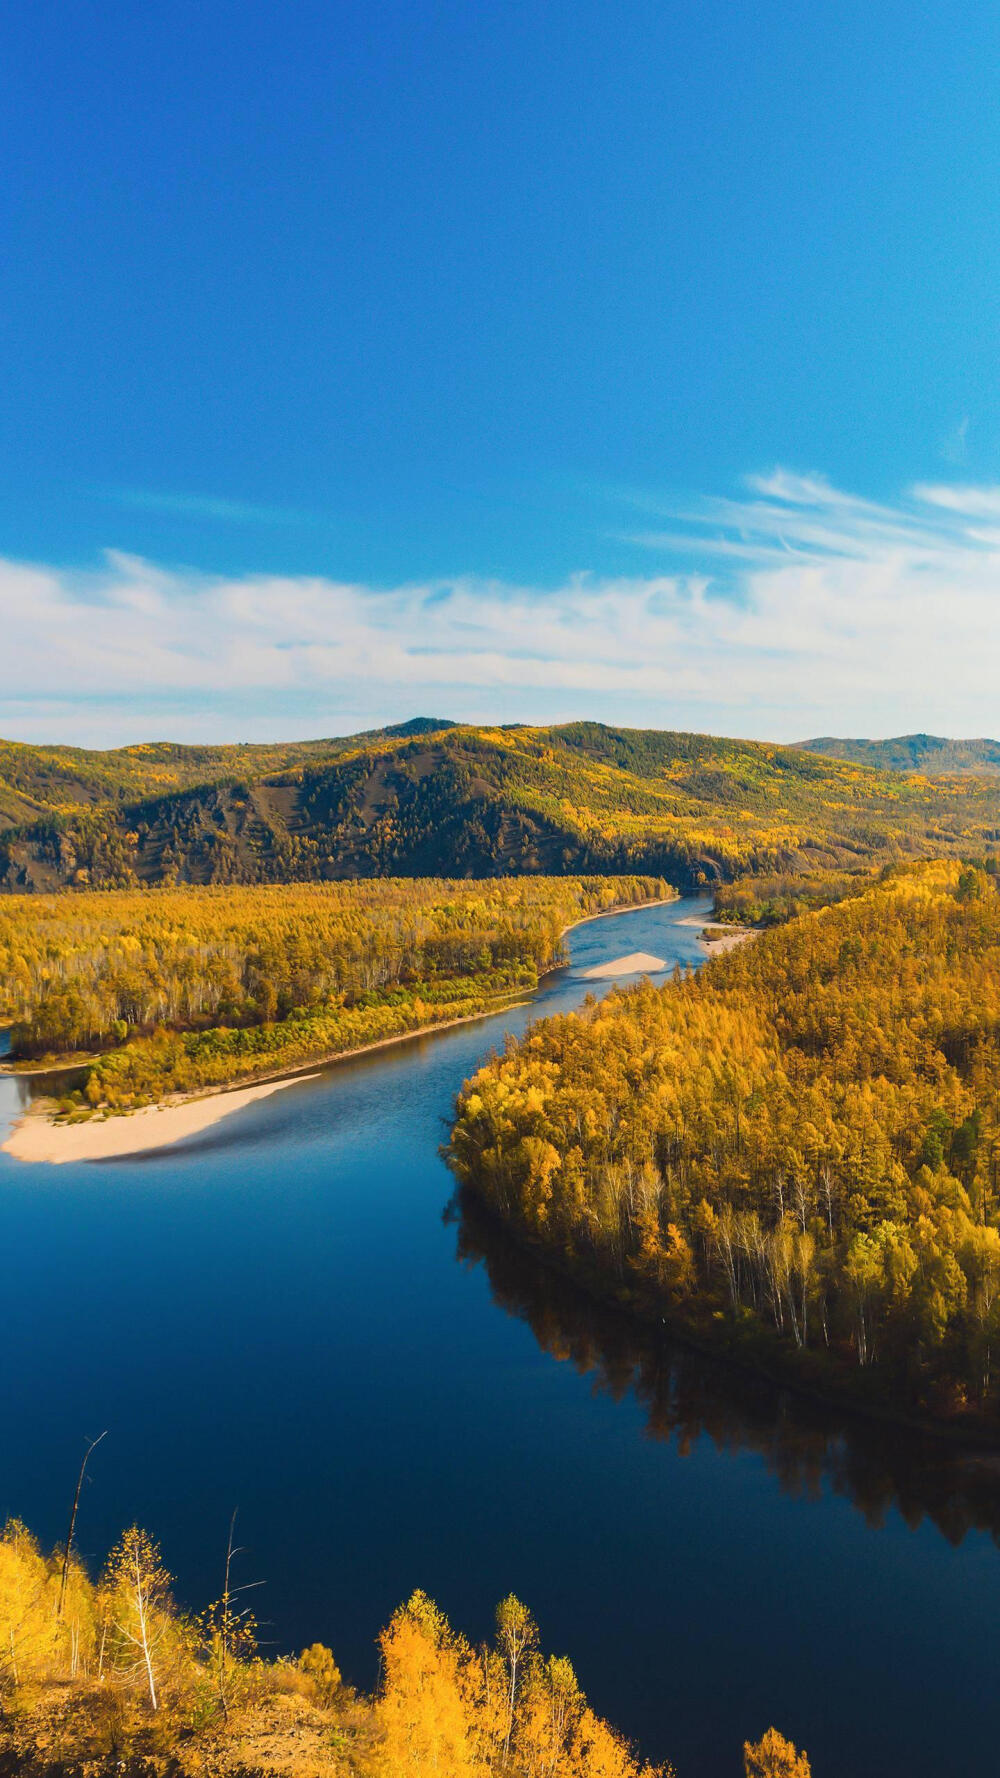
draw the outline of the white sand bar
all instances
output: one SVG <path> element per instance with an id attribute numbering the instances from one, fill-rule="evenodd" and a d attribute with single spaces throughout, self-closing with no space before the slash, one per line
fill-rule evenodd
<path id="1" fill-rule="evenodd" d="M 175 1103 L 144 1108 L 129 1114 L 106 1119 L 96 1118 L 76 1124 L 58 1124 L 42 1113 L 29 1113 L 18 1122 L 1 1150 L 23 1161 L 54 1163 L 92 1161 L 137 1154 L 169 1145 L 201 1132 L 238 1110 L 297 1082 L 293 1079 L 282 1079 Z"/>
<path id="2" fill-rule="evenodd" d="M 661 972 L 667 968 L 666 961 L 644 952 L 634 952 L 584 971 L 584 980 L 607 979 L 632 974 Z"/>
<path id="3" fill-rule="evenodd" d="M 718 931 L 710 928 L 705 943 L 710 954 L 727 952 L 737 947 L 757 935 L 755 929 L 744 929 L 725 931 Z"/>
<path id="4" fill-rule="evenodd" d="M 699 929 L 709 954 L 717 954 L 729 951 L 757 935 L 757 929 L 750 927 L 725 926 L 714 923 L 711 919 L 695 916 L 687 916 L 674 923 L 679 926 Z"/>

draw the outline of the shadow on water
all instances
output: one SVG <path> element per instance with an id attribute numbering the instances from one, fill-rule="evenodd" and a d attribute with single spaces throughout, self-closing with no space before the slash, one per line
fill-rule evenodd
<path id="1" fill-rule="evenodd" d="M 933 1436 L 859 1416 L 808 1399 L 746 1370 L 714 1359 L 595 1300 L 514 1240 L 470 1193 L 462 1191 L 451 1200 L 444 1219 L 457 1228 L 457 1259 L 467 1267 L 483 1266 L 495 1305 L 528 1325 L 543 1351 L 592 1379 L 594 1390 L 619 1402 L 632 1395 L 642 1407 L 649 1437 L 672 1443 L 685 1456 L 705 1437 L 719 1453 L 753 1452 L 787 1495 L 818 1499 L 826 1488 L 850 1502 L 872 1527 L 882 1526 L 893 1507 L 912 1530 L 928 1519 L 954 1547 L 972 1530 L 986 1531 L 1000 1544 L 1000 1453 L 965 1451 Z"/>

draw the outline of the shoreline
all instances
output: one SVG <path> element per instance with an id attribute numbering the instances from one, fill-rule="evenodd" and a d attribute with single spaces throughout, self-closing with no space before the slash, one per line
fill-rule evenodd
<path id="1" fill-rule="evenodd" d="M 759 935 L 759 928 L 745 928 L 734 932 L 721 932 L 707 938 L 703 937 L 701 942 L 705 945 L 709 957 L 726 954 Z"/>
<path id="2" fill-rule="evenodd" d="M 27 1112 L 17 1120 L 0 1151 L 25 1162 L 57 1164 L 125 1157 L 154 1151 L 202 1132 L 227 1116 L 294 1083 L 298 1076 L 229 1089 L 230 1104 L 223 1103 L 226 1093 L 218 1089 L 203 1096 L 139 1108 L 125 1115 L 84 1119 L 77 1123 L 58 1123 L 43 1110 Z M 154 1118 L 167 1121 L 168 1129 L 147 1130 L 147 1123 Z"/>
<path id="3" fill-rule="evenodd" d="M 149 1106 L 75 1122 L 58 1122 L 40 1100 L 39 1109 L 23 1111 L 0 1146 L 0 1152 L 23 1162 L 60 1164 L 69 1161 L 96 1161 L 155 1152 L 209 1128 L 250 1103 L 283 1088 L 314 1079 L 332 1065 L 441 1031 L 481 1020 L 528 1003 L 514 999 L 469 1015 L 413 1028 L 354 1048 L 322 1055 L 296 1069 L 246 1076 L 243 1082 L 207 1086 L 197 1092 Z M 136 1121 L 154 1115 L 170 1121 L 170 1130 L 136 1142 L 127 1141 Z"/>
<path id="4" fill-rule="evenodd" d="M 206 1130 L 252 1102 L 304 1079 L 311 1079 L 331 1065 L 444 1030 L 490 1018 L 531 1002 L 515 998 L 458 1018 L 425 1024 L 351 1049 L 321 1055 L 299 1067 L 248 1075 L 237 1083 L 221 1083 L 175 1099 L 121 1113 L 61 1124 L 44 1107 L 23 1111 L 0 1146 L 0 1153 L 31 1164 L 54 1164 L 122 1158 L 155 1152 Z M 561 929 L 560 936 L 594 920 L 660 906 L 668 906 L 682 898 L 676 895 L 645 902 L 629 902 L 585 916 Z M 153 1130 L 135 1130 L 136 1121 L 154 1116 L 163 1121 Z M 8 1066 L 1 1071 L 14 1080 L 27 1074 Z M 59 1064 L 37 1072 L 59 1073 Z M 565 965 L 555 964 L 545 975 Z"/>
<path id="5" fill-rule="evenodd" d="M 797 1361 L 799 1354 L 772 1341 L 767 1328 L 741 1347 L 731 1326 L 664 1311 L 664 1305 L 636 1280 L 622 1290 L 610 1284 L 599 1268 L 572 1261 L 518 1223 L 500 1214 L 471 1184 L 457 1185 L 458 1192 L 470 1192 L 480 1213 L 486 1216 L 532 1261 L 568 1283 L 595 1306 L 653 1334 L 664 1328 L 672 1339 L 705 1358 L 738 1372 L 759 1378 L 803 1400 L 876 1424 L 894 1426 L 974 1453 L 1000 1452 L 1000 1425 L 974 1417 L 949 1419 L 917 1406 L 896 1406 L 886 1397 L 867 1396 L 855 1390 L 845 1372 L 804 1377 Z"/>
<path id="6" fill-rule="evenodd" d="M 563 927 L 559 933 L 560 938 L 581 926 L 602 919 L 625 913 L 642 911 L 657 907 L 670 906 L 685 898 L 678 892 L 671 896 L 656 898 L 652 900 L 619 904 L 594 914 L 585 915 Z M 705 922 L 688 920 L 677 922 L 678 925 L 694 924 L 703 925 Z"/>
<path id="7" fill-rule="evenodd" d="M 680 927 L 700 929 L 701 938 L 709 957 L 728 953 L 750 939 L 759 935 L 762 929 L 758 927 L 730 925 L 710 918 L 703 921 L 694 916 L 688 916 L 677 922 Z"/>

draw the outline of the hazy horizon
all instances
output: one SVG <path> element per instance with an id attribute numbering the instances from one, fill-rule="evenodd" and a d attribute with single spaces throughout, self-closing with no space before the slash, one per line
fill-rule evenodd
<path id="1" fill-rule="evenodd" d="M 447 726 L 499 728 L 508 727 L 546 728 L 600 720 L 583 712 L 550 723 L 482 721 L 444 716 L 430 717 L 420 712 L 410 715 L 390 716 L 362 727 L 298 733 L 284 729 L 252 738 L 242 734 L 195 735 L 141 734 L 104 746 L 71 739 L 49 740 L 43 737 L 27 739 L 11 734 L 0 735 L 0 742 L 13 742 L 29 746 L 79 748 L 96 752 L 162 745 L 225 747 L 272 745 L 335 741 L 366 733 L 394 728 L 418 721 L 435 721 Z M 924 729 L 897 735 L 818 735 L 788 739 L 719 730 L 678 729 L 669 725 L 638 724 L 627 722 L 604 724 L 609 727 L 649 729 L 686 734 L 710 734 L 717 738 L 808 750 L 810 743 L 832 741 L 859 743 L 903 741 L 919 736 L 958 744 L 981 743 L 1000 745 L 990 736 L 943 736 Z"/>

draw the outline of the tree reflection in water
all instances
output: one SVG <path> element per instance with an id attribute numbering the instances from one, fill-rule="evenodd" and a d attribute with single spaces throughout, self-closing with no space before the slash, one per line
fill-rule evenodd
<path id="1" fill-rule="evenodd" d="M 543 1350 L 593 1379 L 594 1388 L 620 1400 L 632 1392 L 645 1411 L 649 1436 L 675 1442 L 682 1456 L 704 1435 L 721 1451 L 751 1450 L 760 1456 L 784 1492 L 816 1499 L 826 1487 L 847 1499 L 875 1527 L 895 1508 L 912 1529 L 928 1518 L 949 1542 L 957 1545 L 970 1530 L 986 1530 L 1000 1544 L 1000 1450 L 975 1449 L 891 1423 L 881 1423 L 805 1397 L 746 1370 L 699 1353 L 676 1338 L 597 1302 L 514 1240 L 469 1192 L 456 1192 L 444 1215 L 457 1230 L 457 1259 L 466 1266 L 484 1265 L 495 1304 L 528 1324 Z"/>

